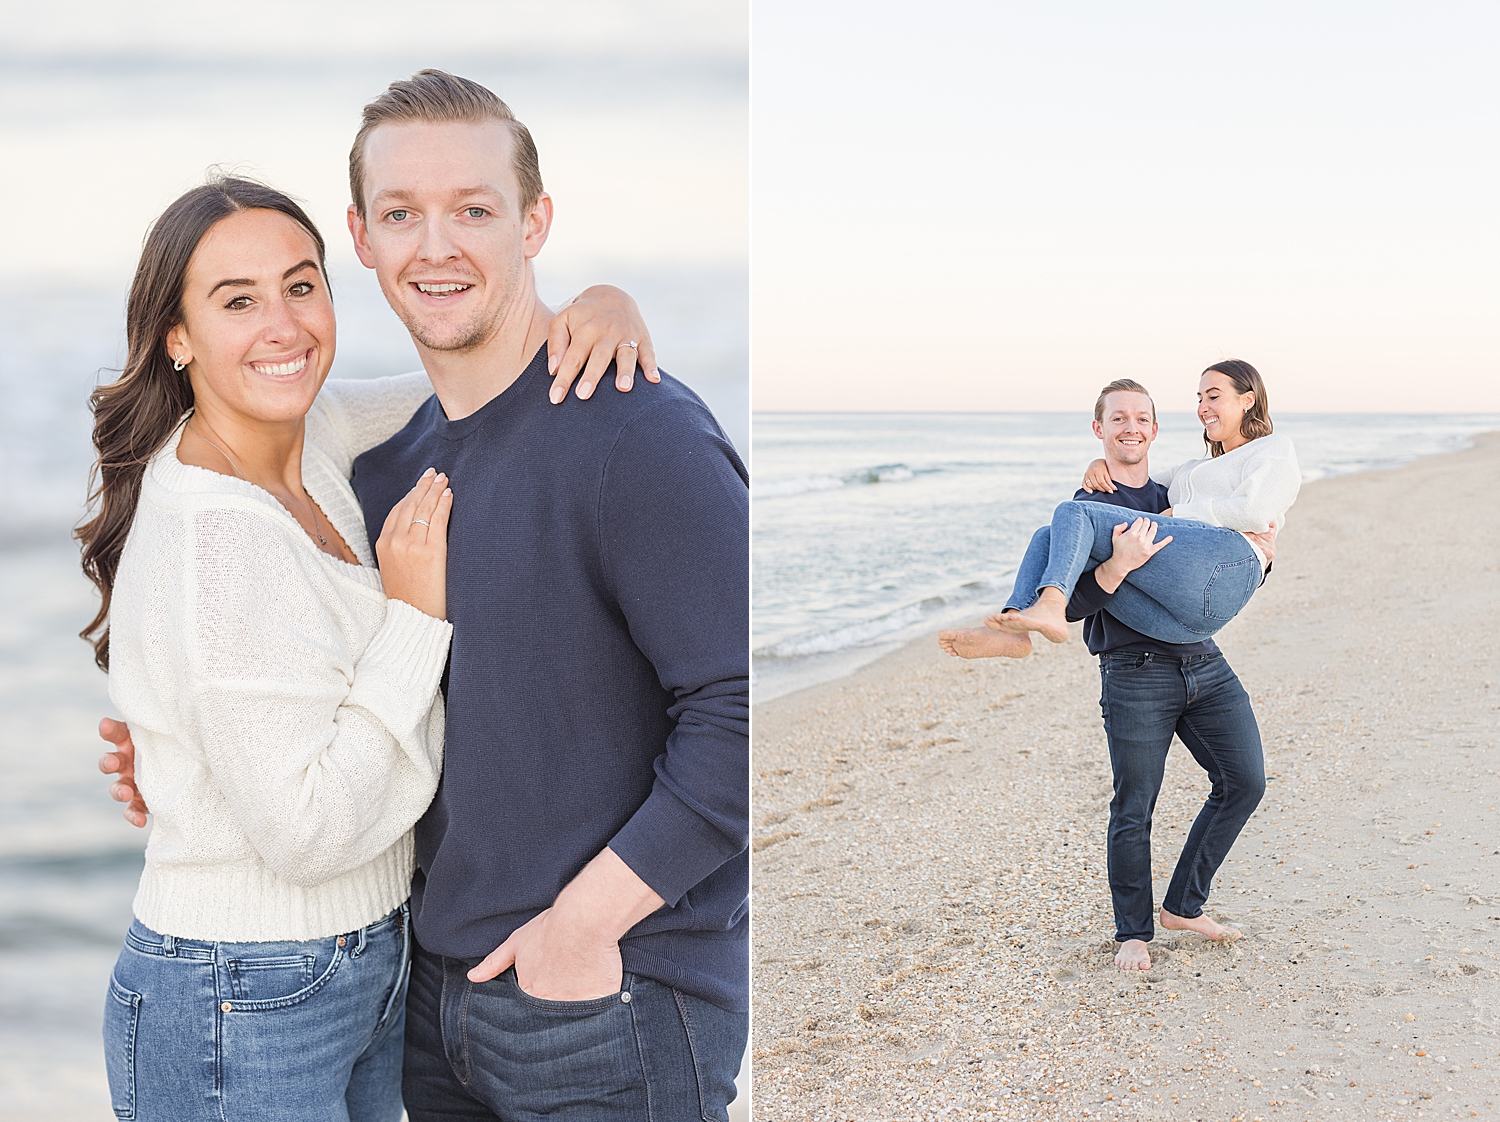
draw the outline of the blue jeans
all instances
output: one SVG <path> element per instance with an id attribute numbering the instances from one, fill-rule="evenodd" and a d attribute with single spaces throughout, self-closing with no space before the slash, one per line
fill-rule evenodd
<path id="1" fill-rule="evenodd" d="M 1109 880 L 1114 906 L 1117 941 L 1153 939 L 1154 915 L 1150 837 L 1153 814 L 1174 732 L 1211 778 L 1211 791 L 1190 830 L 1162 904 L 1169 913 L 1190 919 L 1200 916 L 1216 872 L 1265 792 L 1264 760 L 1258 726 L 1245 690 L 1222 654 L 1177 657 L 1127 650 L 1101 655 L 1101 704 L 1114 778 L 1107 846 Z"/>
<path id="2" fill-rule="evenodd" d="M 513 969 L 487 983 L 470 983 L 465 962 L 434 955 L 417 946 L 414 956 L 408 1012 L 403 1092 L 411 1122 L 474 1120 L 514 1122 L 725 1122 L 747 1037 L 749 1019 L 655 981 L 625 973 L 621 992 L 591 1001 L 561 1002 L 534 998 L 520 989 Z"/>
<path id="3" fill-rule="evenodd" d="M 409 920 L 405 904 L 385 917 L 355 932 L 309 941 L 227 943 L 174 938 L 153 931 L 137 920 L 130 928 L 110 982 L 103 1021 L 107 1073 L 116 1119 L 143 1122 L 397 1122 L 401 1115 L 400 1088 Z"/>
<path id="4" fill-rule="evenodd" d="M 1261 563 L 1247 540 L 1238 532 L 1190 520 L 1147 515 L 1159 524 L 1158 539 L 1170 535 L 1173 541 L 1125 579 L 1110 601 L 1109 613 L 1139 633 L 1171 644 L 1197 643 L 1215 634 L 1245 606 L 1262 581 Z M 1080 576 L 1112 556 L 1114 526 L 1133 521 L 1139 512 L 1092 501 L 1068 501 L 1057 506 L 1050 527 L 1043 527 L 1033 537 L 1020 566 L 1007 607 L 1023 611 L 1035 603 L 1043 587 L 1054 587 L 1070 598 Z"/>

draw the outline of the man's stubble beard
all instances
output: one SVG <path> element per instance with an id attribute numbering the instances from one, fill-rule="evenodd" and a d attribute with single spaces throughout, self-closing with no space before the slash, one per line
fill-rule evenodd
<path id="1" fill-rule="evenodd" d="M 498 306 L 489 314 L 482 308 L 476 313 L 476 317 L 466 323 L 455 325 L 441 324 L 441 335 L 435 329 L 440 325 L 429 325 L 409 308 L 388 300 L 416 343 L 429 350 L 442 353 L 466 353 L 479 349 L 494 337 L 499 325 L 517 298 L 524 269 L 524 263 L 516 262 L 504 280 L 504 295 Z"/>
<path id="2" fill-rule="evenodd" d="M 1122 446 L 1117 443 L 1112 443 L 1113 458 L 1123 465 L 1134 466 L 1146 460 L 1150 448 L 1144 444 L 1133 449 Z"/>

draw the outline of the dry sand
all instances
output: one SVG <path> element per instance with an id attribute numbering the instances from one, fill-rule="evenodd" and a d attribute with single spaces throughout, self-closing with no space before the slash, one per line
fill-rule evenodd
<path id="1" fill-rule="evenodd" d="M 1097 667 L 1078 637 L 1021 662 L 950 660 L 926 639 L 850 677 L 754 708 L 754 1109 L 757 1120 L 1001 1117 L 1187 1119 L 1500 1118 L 1500 656 L 1500 515 L 1492 492 L 1500 467 L 1500 433 L 1464 452 L 1306 486 L 1290 517 L 1271 578 L 1219 641 L 1252 696 L 1266 748 L 1269 791 L 1221 870 L 1207 913 L 1243 927 L 1243 941 L 1220 948 L 1196 936 L 1159 932 L 1149 975 L 1116 970 L 1103 847 L 1111 778 L 1099 712 Z M 1158 901 L 1208 782 L 1181 744 L 1174 745 L 1158 810 L 1153 851 Z"/>

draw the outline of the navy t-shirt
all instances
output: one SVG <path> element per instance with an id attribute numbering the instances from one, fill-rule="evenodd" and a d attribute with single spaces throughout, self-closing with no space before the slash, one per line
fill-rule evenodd
<path id="1" fill-rule="evenodd" d="M 449 474 L 453 492 L 446 605 L 454 630 L 447 677 L 445 761 L 438 794 L 416 829 L 415 932 L 425 950 L 473 964 L 546 907 L 591 858 L 608 846 L 667 902 L 621 940 L 624 969 L 742 1012 L 748 1001 L 748 493 L 746 470 L 705 405 L 675 378 L 550 405 L 544 346 L 515 383 L 472 415 L 449 422 L 434 395 L 394 438 L 356 459 L 353 480 L 374 542 L 390 509 L 429 466 Z"/>
<path id="2" fill-rule="evenodd" d="M 1188 644 L 1171 644 L 1135 631 L 1109 613 L 1108 606 L 1114 595 L 1101 590 L 1091 568 L 1081 576 L 1065 610 L 1069 621 L 1084 620 L 1084 637 L 1088 650 L 1095 655 L 1115 651 L 1150 651 L 1179 657 L 1220 653 L 1212 638 Z M 1073 497 L 1075 501 L 1096 501 L 1147 514 L 1159 514 L 1170 507 L 1167 487 L 1149 480 L 1145 486 L 1137 488 L 1118 483 L 1114 493 L 1078 491 Z M 1133 520 L 1132 516 L 1123 516 L 1121 521 Z"/>

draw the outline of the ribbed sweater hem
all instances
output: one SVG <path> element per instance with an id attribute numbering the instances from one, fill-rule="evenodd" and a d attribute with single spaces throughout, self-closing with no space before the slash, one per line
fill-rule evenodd
<path id="1" fill-rule="evenodd" d="M 301 941 L 354 931 L 382 917 L 408 898 L 415 859 L 410 831 L 382 855 L 359 868 L 313 887 L 299 887 L 277 876 L 254 858 L 237 862 L 187 865 L 147 863 L 134 902 L 135 917 L 157 932 L 183 938 L 234 942 Z"/>

